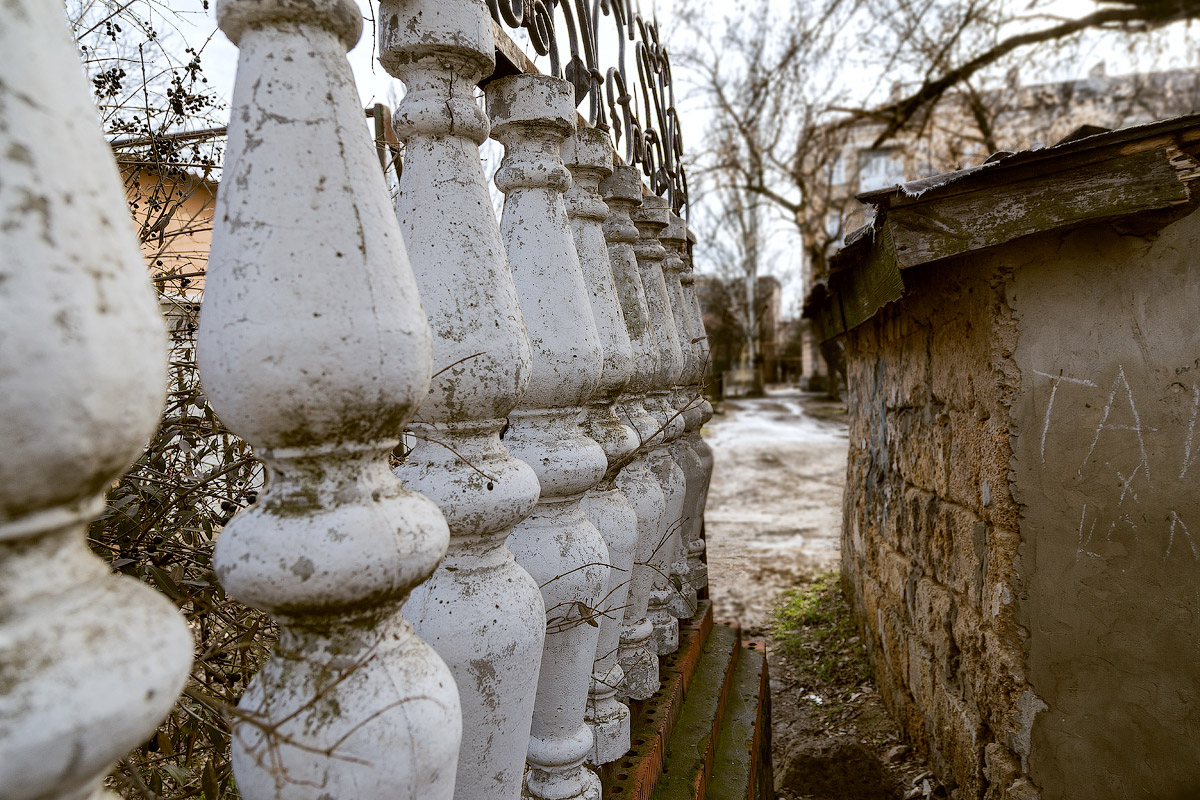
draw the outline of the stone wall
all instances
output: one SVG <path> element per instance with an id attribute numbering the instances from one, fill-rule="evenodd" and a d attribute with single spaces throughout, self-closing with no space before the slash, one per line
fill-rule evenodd
<path id="1" fill-rule="evenodd" d="M 1011 360 L 1017 329 L 1004 292 L 1012 273 L 999 265 L 951 264 L 905 272 L 906 296 L 845 336 L 852 425 L 843 534 L 843 575 L 854 600 L 885 701 L 910 739 L 919 745 L 957 798 L 1020 797 L 1017 769 L 1029 735 L 1020 726 L 1020 709 L 1025 691 L 1021 633 L 1013 618 L 1013 566 L 1018 550 L 1018 511 L 1007 485 L 1010 454 L 1008 412 L 1020 379 Z"/>
<path id="2" fill-rule="evenodd" d="M 843 534 L 843 570 L 887 704 L 959 800 L 1185 798 L 1200 797 L 1200 687 L 1195 666 L 1200 654 L 1200 473 L 1200 328 L 1195 321 L 1200 298 L 1200 211 L 1145 236 L 1123 234 L 1107 223 L 1032 237 L 981 254 L 904 271 L 905 296 L 845 335 L 851 411 L 851 435 Z"/>

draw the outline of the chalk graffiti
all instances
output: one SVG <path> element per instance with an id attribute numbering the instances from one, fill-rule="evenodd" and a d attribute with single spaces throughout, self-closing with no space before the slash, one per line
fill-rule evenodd
<path id="1" fill-rule="evenodd" d="M 1140 416 L 1134 402 L 1132 390 L 1125 376 L 1123 367 L 1118 364 L 1118 374 L 1114 380 L 1098 426 L 1087 455 L 1076 474 L 1082 475 L 1082 468 L 1086 466 L 1094 451 L 1103 431 L 1108 430 L 1128 430 L 1136 433 L 1141 460 L 1140 466 L 1143 470 L 1146 481 L 1150 484 L 1150 471 L 1142 430 L 1153 431 L 1157 428 L 1145 428 L 1141 426 Z M 1124 385 L 1125 393 L 1134 422 L 1133 426 L 1113 424 L 1108 422 L 1118 390 L 1120 385 Z"/>
<path id="2" fill-rule="evenodd" d="M 1160 462 L 1164 455 L 1162 437 L 1156 451 L 1147 448 L 1147 435 L 1160 430 L 1145 423 L 1123 365 L 1118 364 L 1106 396 L 1088 399 L 1102 385 L 1090 378 L 1033 370 L 1034 374 L 1048 380 L 1051 388 L 1046 400 L 1039 446 L 1040 464 L 1047 465 L 1047 450 L 1060 459 L 1070 450 L 1055 450 L 1056 428 L 1071 437 L 1078 437 L 1081 425 L 1092 434 L 1083 462 L 1074 470 L 1074 484 L 1091 494 L 1088 502 L 1083 502 L 1078 524 L 1075 563 L 1082 558 L 1104 559 L 1120 552 L 1120 542 L 1129 547 L 1143 541 L 1138 522 L 1156 528 L 1155 520 L 1161 520 L 1160 538 L 1145 540 L 1163 548 L 1162 559 L 1191 555 L 1194 561 L 1200 561 L 1200 549 L 1171 498 L 1187 497 L 1191 492 L 1185 487 L 1165 485 L 1155 492 L 1151 479 L 1151 451 Z M 1200 453 L 1195 438 L 1196 421 L 1200 414 L 1200 385 L 1193 385 L 1186 413 L 1186 430 L 1181 430 L 1182 448 L 1178 481 L 1184 480 Z M 1074 408 L 1099 406 L 1098 400 L 1104 399 L 1094 429 L 1076 415 L 1068 421 L 1061 410 L 1055 417 L 1055 403 L 1061 386 L 1089 394 L 1074 397 Z M 1107 481 L 1105 475 L 1114 478 L 1116 491 L 1107 502 L 1096 490 Z M 1137 460 L 1128 468 L 1107 460 L 1121 454 Z M 1126 436 L 1124 441 L 1101 443 L 1117 433 Z M 1118 537 L 1117 550 L 1113 550 L 1114 538 L 1123 527 L 1127 531 Z"/>
<path id="3" fill-rule="evenodd" d="M 1076 564 L 1081 556 L 1087 556 L 1095 558 L 1101 558 L 1100 554 L 1085 549 L 1085 545 L 1090 544 L 1094 535 L 1096 523 L 1096 518 L 1092 519 L 1086 541 L 1083 534 L 1085 522 L 1087 515 L 1087 503 L 1084 502 L 1080 520 L 1078 542 L 1076 552 Z"/>
<path id="4" fill-rule="evenodd" d="M 1064 382 L 1092 387 L 1096 387 L 1095 383 L 1089 380 L 1069 377 L 1060 374 L 1056 376 L 1051 374 L 1034 370 L 1035 374 L 1052 379 L 1051 393 L 1047 405 L 1040 445 L 1041 449 L 1040 455 L 1043 464 L 1045 464 L 1045 453 L 1046 437 L 1050 426 L 1055 397 L 1060 383 Z"/>
<path id="5" fill-rule="evenodd" d="M 1184 445 L 1184 452 L 1183 465 L 1179 477 L 1181 481 L 1186 474 L 1193 460 L 1192 453 L 1192 447 L 1194 436 L 1197 417 L 1197 412 L 1200 407 L 1200 386 L 1193 384 L 1193 399 L 1186 438 Z"/>
<path id="6" fill-rule="evenodd" d="M 1138 502 L 1138 494 L 1131 489 L 1131 483 L 1143 465 L 1139 464 L 1130 474 L 1127 479 L 1117 470 L 1117 476 L 1122 482 L 1122 488 L 1118 504 L 1118 508 L 1124 503 L 1126 496 L 1131 494 L 1134 502 Z"/>
<path id="7" fill-rule="evenodd" d="M 1097 522 L 1099 521 L 1099 515 L 1093 515 L 1086 537 L 1084 535 L 1084 528 L 1087 521 L 1087 504 L 1085 501 L 1081 515 L 1075 557 L 1075 564 L 1082 557 L 1101 559 L 1106 557 L 1094 549 L 1097 545 L 1093 544 Z M 1138 532 L 1138 526 L 1128 514 L 1124 514 L 1111 520 L 1104 537 L 1104 544 L 1112 544 L 1114 534 L 1119 524 L 1127 526 L 1132 535 L 1132 539 L 1135 543 L 1139 541 Z M 1170 548 L 1168 544 L 1168 555 Z"/>
<path id="8" fill-rule="evenodd" d="M 1200 561 L 1200 555 L 1187 527 L 1180 518 L 1177 512 L 1171 510 L 1171 521 L 1168 544 L 1166 551 L 1163 557 L 1164 561 L 1170 555 L 1171 549 L 1174 543 L 1175 533 L 1177 526 L 1187 539 L 1189 545 L 1194 559 Z"/>

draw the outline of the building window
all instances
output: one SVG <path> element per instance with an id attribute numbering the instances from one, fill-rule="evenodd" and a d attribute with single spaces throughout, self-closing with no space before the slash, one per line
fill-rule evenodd
<path id="1" fill-rule="evenodd" d="M 847 182 L 845 159 L 840 153 L 830 167 L 830 186 L 840 186 Z"/>
<path id="2" fill-rule="evenodd" d="M 859 157 L 860 166 L 859 171 L 858 191 L 865 192 L 905 182 L 904 166 L 901 151 L 895 147 L 890 149 L 872 150 L 860 152 Z"/>

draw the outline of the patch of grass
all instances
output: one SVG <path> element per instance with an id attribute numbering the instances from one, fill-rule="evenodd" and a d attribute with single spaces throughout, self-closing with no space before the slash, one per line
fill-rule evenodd
<path id="1" fill-rule="evenodd" d="M 782 594 L 773 615 L 772 635 L 779 648 L 792 664 L 798 679 L 809 685 L 823 684 L 838 694 L 840 690 L 851 690 L 872 679 L 871 668 L 856 628 L 853 613 L 841 589 L 839 572 L 833 571 L 819 576 L 810 585 L 789 590 Z"/>
<path id="2" fill-rule="evenodd" d="M 814 406 L 806 409 L 810 416 L 819 418 L 843 421 L 848 418 L 848 412 L 847 405 Z"/>

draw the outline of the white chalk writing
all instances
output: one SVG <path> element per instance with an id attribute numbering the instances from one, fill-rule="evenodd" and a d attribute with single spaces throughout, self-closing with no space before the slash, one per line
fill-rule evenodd
<path id="1" fill-rule="evenodd" d="M 1118 501 L 1118 509 L 1123 504 L 1127 494 L 1131 494 L 1134 502 L 1138 502 L 1138 497 L 1136 492 L 1132 491 L 1130 485 L 1140 469 L 1141 469 L 1140 463 L 1130 474 L 1127 479 L 1118 470 L 1117 475 L 1122 482 L 1122 489 L 1120 497 Z"/>
<path id="2" fill-rule="evenodd" d="M 1045 449 L 1047 433 L 1050 426 L 1053 407 L 1056 394 L 1060 382 L 1064 382 L 1092 387 L 1097 385 L 1090 380 L 1067 377 L 1060 374 L 1054 375 L 1034 370 L 1035 374 L 1050 378 L 1052 382 L 1051 392 L 1047 405 L 1040 445 L 1041 449 L 1041 461 L 1045 465 Z"/>
<path id="3" fill-rule="evenodd" d="M 1184 445 L 1183 463 L 1181 472 L 1179 478 L 1183 479 L 1192 463 L 1192 448 L 1197 418 L 1197 412 L 1200 407 L 1200 386 L 1193 384 L 1193 400 L 1187 433 Z"/>
<path id="4" fill-rule="evenodd" d="M 1086 540 L 1085 541 L 1083 533 L 1087 512 L 1087 504 L 1085 501 L 1080 520 L 1078 541 L 1076 553 L 1076 564 L 1081 556 L 1086 556 L 1096 558 L 1100 558 L 1099 554 L 1085 549 L 1085 545 L 1090 545 L 1095 529 L 1096 521 L 1093 517 Z"/>
<path id="5" fill-rule="evenodd" d="M 1181 530 L 1183 534 L 1187 539 L 1189 545 L 1194 559 L 1200 561 L 1200 555 L 1187 527 L 1180 518 L 1177 512 L 1173 510 L 1171 513 L 1171 520 L 1168 544 L 1163 557 L 1164 561 L 1170 555 L 1171 549 L 1174 543 L 1175 534 L 1177 527 Z"/>
<path id="6" fill-rule="evenodd" d="M 1136 433 L 1141 460 L 1139 465 L 1148 485 L 1150 484 L 1150 471 L 1144 439 L 1142 435 L 1143 430 L 1155 432 L 1156 428 L 1143 428 L 1138 411 L 1134 402 L 1132 390 L 1127 380 L 1122 366 L 1118 365 L 1118 373 L 1113 382 L 1102 416 L 1087 454 L 1076 474 L 1082 475 L 1083 466 L 1086 466 L 1095 449 L 1104 430 L 1128 430 Z M 1134 423 L 1130 425 L 1113 424 L 1108 422 L 1120 386 L 1123 386 Z"/>
<path id="7" fill-rule="evenodd" d="M 1156 491 L 1150 481 L 1150 460 L 1145 435 L 1160 430 L 1144 423 L 1123 365 L 1118 364 L 1084 459 L 1075 472 L 1076 479 L 1089 488 L 1090 501 L 1083 503 L 1078 525 L 1075 564 L 1084 558 L 1105 560 L 1121 552 L 1121 548 L 1149 541 L 1140 535 L 1139 524 L 1145 527 L 1152 519 L 1145 510 L 1154 508 L 1153 519 L 1163 522 L 1161 530 L 1167 536 L 1153 540 L 1165 562 L 1171 555 L 1200 561 L 1200 549 L 1179 510 L 1173 509 L 1171 499 L 1190 496 L 1182 487 L 1163 487 Z M 1056 439 L 1052 429 L 1064 425 L 1063 411 L 1054 417 L 1055 404 L 1060 387 L 1077 387 L 1076 392 L 1099 389 L 1098 383 L 1090 379 L 1034 370 L 1034 374 L 1049 380 L 1050 384 L 1039 445 L 1040 461 L 1045 466 L 1048 446 L 1053 457 Z M 1194 384 L 1187 402 L 1187 425 L 1182 437 L 1182 458 L 1178 480 L 1183 480 L 1200 456 L 1200 443 L 1196 439 L 1196 424 L 1200 416 L 1200 385 Z M 1104 481 L 1105 474 L 1116 476 L 1118 492 L 1108 504 L 1095 495 L 1097 479 Z M 1136 461 L 1128 471 L 1106 459 L 1122 456 L 1133 457 L 1136 442 Z M 1124 442 L 1108 441 L 1113 432 L 1131 432 L 1134 438 L 1125 437 Z M 1089 399 L 1086 394 L 1070 399 L 1070 408 L 1076 409 Z M 1074 419 L 1070 436 L 1077 436 L 1079 420 Z M 1155 457 L 1167 456 L 1167 452 L 1159 445 Z M 1096 537 L 1098 524 L 1104 535 Z"/>

